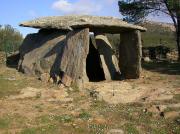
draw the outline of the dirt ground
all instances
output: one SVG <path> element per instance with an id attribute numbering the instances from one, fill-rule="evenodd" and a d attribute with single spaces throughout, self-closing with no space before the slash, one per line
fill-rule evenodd
<path id="1" fill-rule="evenodd" d="M 111 81 L 110 82 L 106 81 L 95 83 L 86 83 L 80 90 L 77 87 L 67 88 L 53 84 L 41 82 L 41 81 L 34 77 L 27 76 L 21 73 L 17 72 L 17 70 L 3 66 L 0 66 L 0 134 L 79 134 L 180 134 L 180 64 L 178 63 L 159 62 L 157 63 L 147 63 L 143 64 L 143 69 L 141 78 L 137 80 Z"/>

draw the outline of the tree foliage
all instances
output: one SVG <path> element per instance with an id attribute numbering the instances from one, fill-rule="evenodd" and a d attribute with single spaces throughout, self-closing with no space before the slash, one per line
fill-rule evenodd
<path id="1" fill-rule="evenodd" d="M 17 51 L 23 40 L 23 38 L 22 34 L 11 26 L 10 25 L 6 25 L 4 26 L 0 25 L 0 51 L 4 51 L 8 53 L 11 52 Z"/>
<path id="2" fill-rule="evenodd" d="M 144 4 L 140 2 L 136 2 L 130 3 L 130 1 L 119 1 L 120 11 L 123 16 L 125 16 L 124 20 L 129 22 L 138 23 L 142 21 L 148 13 L 147 14 L 147 10 L 145 10 L 146 8 Z"/>
<path id="3" fill-rule="evenodd" d="M 170 16 L 173 22 L 176 29 L 176 38 L 177 46 L 179 54 L 179 61 L 180 59 L 180 0 L 120 0 L 118 4 L 119 4 L 119 9 L 123 16 L 125 16 L 125 20 L 129 22 L 137 23 L 145 19 L 149 14 L 153 13 L 157 15 L 157 14 L 161 12 L 166 14 Z"/>

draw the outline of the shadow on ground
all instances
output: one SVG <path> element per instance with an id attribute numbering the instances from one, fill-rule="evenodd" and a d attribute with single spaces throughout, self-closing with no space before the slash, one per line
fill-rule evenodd
<path id="1" fill-rule="evenodd" d="M 142 67 L 147 70 L 155 72 L 158 72 L 163 74 L 176 75 L 180 75 L 180 63 L 176 62 L 164 61 L 152 61 L 154 62 L 144 63 L 146 62 L 142 63 Z"/>

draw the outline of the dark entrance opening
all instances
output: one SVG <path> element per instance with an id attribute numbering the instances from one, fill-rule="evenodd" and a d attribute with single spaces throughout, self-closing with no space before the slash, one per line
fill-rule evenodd
<path id="1" fill-rule="evenodd" d="M 101 64 L 100 55 L 98 51 L 94 46 L 92 43 L 92 41 L 90 41 L 89 52 L 89 53 L 86 60 L 86 72 L 89 79 L 89 81 L 93 82 L 97 82 L 105 80 L 105 77 L 103 69 Z"/>

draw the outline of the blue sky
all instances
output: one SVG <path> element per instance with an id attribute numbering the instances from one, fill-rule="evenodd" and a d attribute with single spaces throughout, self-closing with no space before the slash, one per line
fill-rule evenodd
<path id="1" fill-rule="evenodd" d="M 0 9 L 0 23 L 1 25 L 5 24 L 9 24 L 11 25 L 20 31 L 24 36 L 29 33 L 36 32 L 36 30 L 29 28 L 19 27 L 18 24 L 23 21 L 29 20 L 40 17 L 45 16 L 55 16 L 59 15 L 76 14 L 86 14 L 93 15 L 108 16 L 112 16 L 122 18 L 118 10 L 118 3 L 117 5 L 118 0 L 1 0 Z M 150 20 L 165 22 L 171 22 L 171 19 L 166 16 L 162 15 L 161 16 L 153 17 L 152 15 L 147 18 Z"/>

